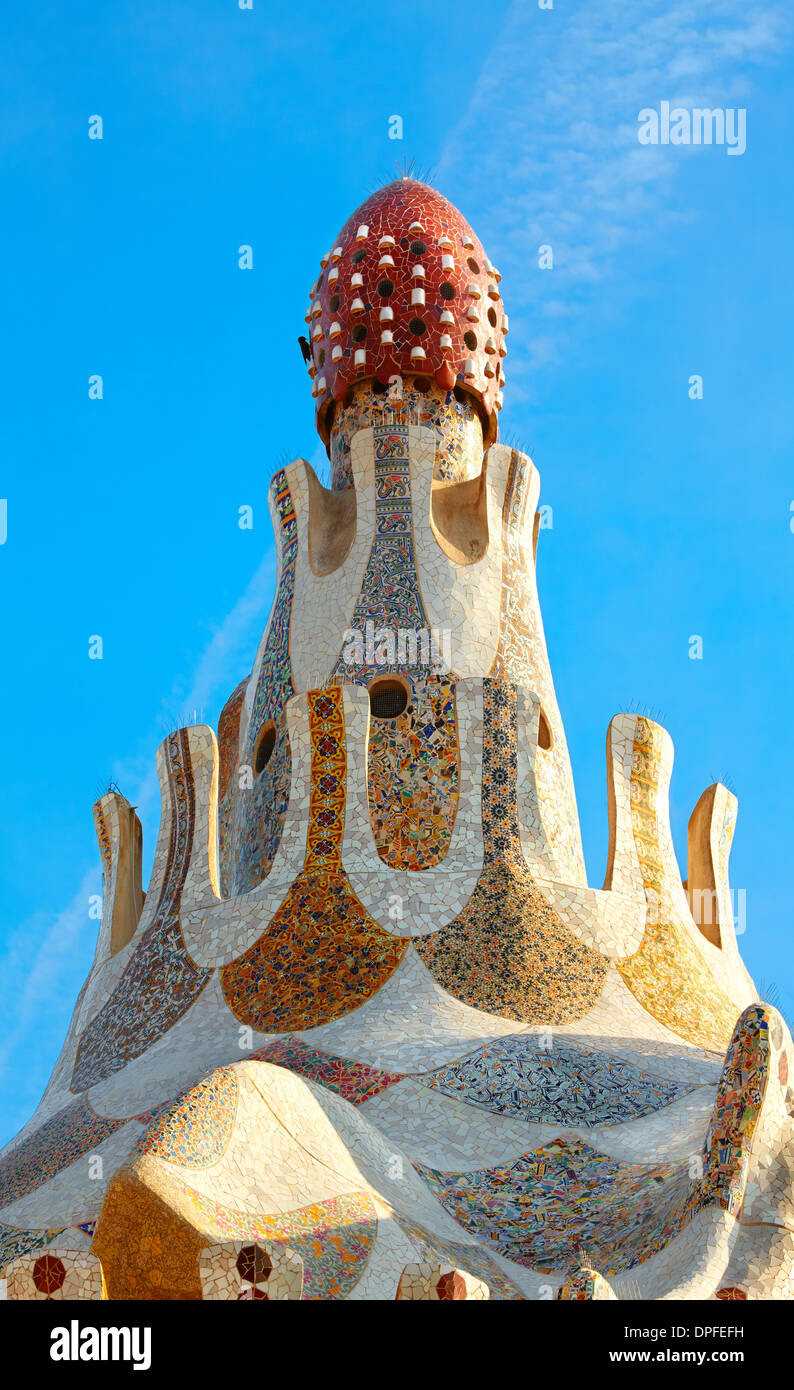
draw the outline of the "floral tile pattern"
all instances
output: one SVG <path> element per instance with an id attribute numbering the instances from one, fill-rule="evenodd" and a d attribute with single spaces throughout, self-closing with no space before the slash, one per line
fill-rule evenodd
<path id="1" fill-rule="evenodd" d="M 243 1213 L 226 1208 L 190 1188 L 184 1187 L 184 1191 L 197 1211 L 210 1220 L 220 1233 L 228 1238 L 258 1240 L 269 1243 L 284 1243 L 302 1257 L 304 1262 L 303 1300 L 341 1299 L 347 1296 L 363 1274 L 377 1235 L 377 1217 L 370 1195 L 365 1191 L 310 1205 L 295 1211 L 272 1216 Z"/>

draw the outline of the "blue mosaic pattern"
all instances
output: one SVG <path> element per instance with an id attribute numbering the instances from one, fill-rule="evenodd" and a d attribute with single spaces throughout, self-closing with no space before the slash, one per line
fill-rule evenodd
<path id="1" fill-rule="evenodd" d="M 92 1153 L 126 1121 L 97 1116 L 85 1098 L 81 1098 L 57 1113 L 0 1159 L 0 1209 L 5 1207 L 31 1193 L 87 1153 Z"/>
<path id="2" fill-rule="evenodd" d="M 217 1069 L 207 1078 L 180 1096 L 154 1119 L 137 1143 L 136 1150 L 188 1168 L 206 1168 L 217 1162 L 225 1151 L 233 1130 L 237 1107 L 238 1085 L 234 1069 L 226 1067 Z"/>
<path id="3" fill-rule="evenodd" d="M 0 1277 L 4 1276 L 6 1266 L 15 1259 L 48 1245 L 67 1228 L 47 1229 L 20 1229 L 0 1224 Z"/>
<path id="4" fill-rule="evenodd" d="M 285 710 L 275 716 L 276 739 L 272 755 L 262 772 L 254 778 L 253 786 L 242 791 L 234 783 L 231 790 L 233 850 L 229 856 L 231 861 L 231 895 L 235 896 L 252 890 L 266 877 L 270 870 L 280 843 L 289 802 L 291 779 L 291 753 Z M 250 765 L 253 757 L 253 744 L 249 742 L 239 761 Z"/>
<path id="5" fill-rule="evenodd" d="M 493 1244 L 507 1258 L 540 1272 L 572 1272 L 580 1266 L 582 1246 L 597 1270 L 607 1277 L 643 1262 L 679 1232 L 686 1218 L 686 1203 L 693 1186 L 687 1163 L 640 1166 L 622 1163 L 578 1141 L 557 1139 L 505 1166 L 471 1172 L 447 1173 L 414 1164 L 447 1211 L 470 1233 Z"/>
<path id="6" fill-rule="evenodd" d="M 295 693 L 289 649 L 290 629 L 298 548 L 297 520 L 292 497 L 285 471 L 280 469 L 271 480 L 270 492 L 278 519 L 281 564 L 275 601 L 270 620 L 245 741 L 239 752 L 239 763 L 252 765 L 257 738 L 266 721 L 274 720 L 277 730 L 276 743 L 270 761 L 251 787 L 241 790 L 232 778 L 229 790 L 224 851 L 230 862 L 229 880 L 233 896 L 250 891 L 267 876 L 280 843 L 288 804 L 291 778 L 291 754 L 284 706 Z"/>
<path id="7" fill-rule="evenodd" d="M 538 1036 L 518 1035 L 494 1040 L 461 1061 L 415 1077 L 418 1082 L 471 1105 L 528 1122 L 585 1126 L 618 1124 L 652 1113 L 685 1095 L 692 1087 L 647 1075 L 610 1055 L 575 1046 L 556 1035 L 550 1048 L 544 1049 Z"/>
<path id="8" fill-rule="evenodd" d="M 195 791 L 186 730 L 180 730 L 167 738 L 164 747 L 168 768 L 168 783 L 171 802 L 171 833 L 162 890 L 153 921 L 146 928 L 111 997 L 84 1030 L 79 1043 L 71 1087 L 77 1093 L 121 1070 L 127 1062 L 141 1055 L 179 1020 L 205 987 L 213 972 L 196 968 L 186 953 L 178 914 L 193 843 L 195 819 Z"/>
<path id="9" fill-rule="evenodd" d="M 375 624 L 375 655 L 386 656 L 388 652 L 379 649 L 377 632 L 384 629 L 396 634 L 401 629 L 416 633 L 430 629 L 419 585 L 414 548 L 407 426 L 392 425 L 373 428 L 375 468 L 375 534 L 366 570 L 351 622 L 351 628 L 364 634 L 368 622 Z M 358 664 L 347 661 L 343 652 L 337 660 L 331 679 L 366 682 L 376 675 L 398 670 L 412 677 L 426 677 L 428 666 L 407 664 L 404 659 L 368 661 L 367 656 Z"/>
<path id="10" fill-rule="evenodd" d="M 260 729 L 265 721 L 275 717 L 295 692 L 289 654 L 289 636 L 298 546 L 297 521 L 291 493 L 284 470 L 279 470 L 272 479 L 270 489 L 280 524 L 281 572 L 253 702 L 249 730 L 249 742 L 253 745 Z"/>

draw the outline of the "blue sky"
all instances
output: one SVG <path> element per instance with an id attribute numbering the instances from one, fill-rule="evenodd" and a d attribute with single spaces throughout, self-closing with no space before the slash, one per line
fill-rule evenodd
<path id="1" fill-rule="evenodd" d="M 300 454 L 321 466 L 309 388 L 296 343 L 319 258 L 348 214 L 405 159 L 414 161 L 470 220 L 499 268 L 511 327 L 502 435 L 533 453 L 554 525 L 541 536 L 538 577 L 552 663 L 573 761 L 591 883 L 603 882 L 607 840 L 604 738 L 612 714 L 636 706 L 659 716 L 674 738 L 673 829 L 684 873 L 687 819 L 703 788 L 721 777 L 741 800 L 731 879 L 748 894 L 744 959 L 794 1016 L 791 877 L 792 497 L 792 26 L 783 3 L 556 0 L 549 11 L 528 0 L 491 12 L 466 0 L 453 6 L 264 4 L 240 11 L 236 0 L 118 0 L 111 6 L 41 1 L 34 11 L 4 7 L 2 33 L 4 444 L 0 496 L 8 499 L 8 537 L 0 552 L 4 640 L 0 845 L 0 1143 L 28 1118 L 46 1084 L 94 950 L 96 930 L 87 902 L 101 884 L 90 806 L 112 777 L 140 810 L 149 867 L 159 815 L 153 756 L 167 730 L 196 716 L 214 724 L 226 696 L 249 669 L 273 594 L 274 557 L 265 491 L 278 463 Z M 639 145 L 637 113 L 661 102 L 747 110 L 747 150 Z M 238 270 L 237 247 L 254 246 L 254 270 Z M 254 505 L 254 530 L 237 528 L 238 506 Z M 103 375 L 104 400 L 88 400 L 91 374 Z M 104 660 L 88 660 L 90 635 L 103 636 Z M 539 245 L 553 246 L 554 269 L 538 269 Z M 89 116 L 102 115 L 103 140 L 88 140 Z M 403 117 L 403 140 L 388 139 L 390 116 Z M 703 400 L 688 398 L 691 375 L 703 376 Z M 703 637 L 703 660 L 688 658 L 691 635 Z"/>

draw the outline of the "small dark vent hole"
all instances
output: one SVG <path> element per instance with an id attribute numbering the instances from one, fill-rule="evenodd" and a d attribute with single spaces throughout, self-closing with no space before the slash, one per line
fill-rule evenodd
<path id="1" fill-rule="evenodd" d="M 255 774 L 259 775 L 270 761 L 276 741 L 276 731 L 275 724 L 269 723 L 261 732 L 256 748 L 254 767 Z"/>
<path id="2" fill-rule="evenodd" d="M 539 720 L 538 741 L 538 746 L 545 751 L 549 751 L 553 746 L 553 736 L 552 731 L 545 713 L 541 707 Z"/>
<path id="3" fill-rule="evenodd" d="M 372 717 L 381 720 L 391 720 L 402 714 L 407 707 L 408 701 L 407 690 L 401 681 L 385 679 L 375 681 L 370 689 L 370 705 Z"/>

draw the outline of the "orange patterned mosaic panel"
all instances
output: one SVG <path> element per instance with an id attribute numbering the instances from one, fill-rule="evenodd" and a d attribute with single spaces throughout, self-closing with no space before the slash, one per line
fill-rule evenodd
<path id="1" fill-rule="evenodd" d="M 442 862 L 450 844 L 458 803 L 458 739 L 453 682 L 447 679 L 430 679 L 426 683 L 415 682 L 408 709 L 391 721 L 371 721 L 368 751 L 368 794 L 372 833 L 379 856 L 393 869 L 422 870 Z"/>
<path id="2" fill-rule="evenodd" d="M 341 848 L 344 826 L 346 759 L 341 687 L 331 687 L 308 694 L 312 763 L 312 779 L 305 865 L 267 930 L 247 953 L 225 967 L 220 975 L 225 999 L 238 1019 L 262 1032 L 285 1032 L 314 1027 L 345 1015 L 375 993 L 395 971 L 408 945 L 375 925 L 353 892 L 341 865 Z"/>

